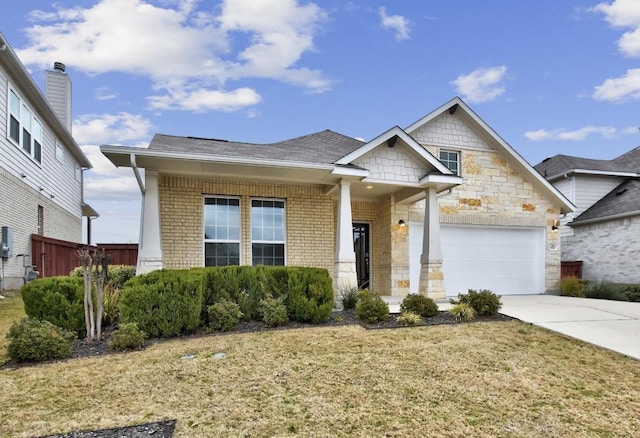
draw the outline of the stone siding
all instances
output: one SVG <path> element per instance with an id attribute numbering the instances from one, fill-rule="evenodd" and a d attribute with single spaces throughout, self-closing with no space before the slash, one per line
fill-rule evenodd
<path id="1" fill-rule="evenodd" d="M 640 216 L 624 218 L 597 223 L 581 225 L 572 227 L 574 234 L 563 239 L 563 260 L 583 260 L 583 278 L 587 280 L 599 281 L 603 280 L 622 283 L 640 283 Z"/>
<path id="2" fill-rule="evenodd" d="M 355 160 L 353 164 L 369 170 L 370 174 L 370 179 L 410 183 L 417 183 L 427 172 L 410 154 L 415 154 L 415 152 L 410 152 L 406 147 L 397 142 L 397 146 L 391 147 L 381 146 L 369 152 L 359 159 Z"/>

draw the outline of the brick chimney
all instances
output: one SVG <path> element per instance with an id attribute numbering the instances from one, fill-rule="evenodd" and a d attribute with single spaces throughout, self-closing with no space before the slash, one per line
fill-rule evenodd
<path id="1" fill-rule="evenodd" d="M 71 133 L 72 125 L 72 85 L 69 77 L 65 70 L 66 68 L 64 64 L 60 62 L 55 62 L 53 71 L 46 70 L 45 75 L 45 93 L 47 100 L 62 123 Z"/>

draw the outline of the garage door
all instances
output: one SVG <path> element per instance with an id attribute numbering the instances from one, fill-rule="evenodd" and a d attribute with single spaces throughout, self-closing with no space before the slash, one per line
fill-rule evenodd
<path id="1" fill-rule="evenodd" d="M 455 296 L 459 293 L 465 293 L 469 289 L 488 289 L 500 295 L 529 294 L 544 294 L 545 263 L 544 228 L 514 228 L 471 226 L 441 226 L 441 241 L 443 257 L 443 269 L 447 296 Z M 410 226 L 410 277 L 411 293 L 418 293 L 420 267 L 420 257 L 422 250 L 423 224 L 413 222 Z"/>

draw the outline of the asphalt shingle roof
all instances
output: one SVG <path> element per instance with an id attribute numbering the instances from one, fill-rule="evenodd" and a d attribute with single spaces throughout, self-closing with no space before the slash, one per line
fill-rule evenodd
<path id="1" fill-rule="evenodd" d="M 586 170 L 608 172 L 635 172 L 636 170 L 629 166 L 632 160 L 608 160 L 592 159 L 563 155 L 559 154 L 544 160 L 540 163 L 534 166 L 539 173 L 546 178 L 566 173 L 577 169 Z"/>
<path id="2" fill-rule="evenodd" d="M 639 146 L 626 153 L 621 155 L 613 160 L 620 165 L 625 166 L 631 168 L 640 173 L 640 146 Z"/>
<path id="3" fill-rule="evenodd" d="M 617 215 L 635 212 L 640 212 L 640 179 L 630 178 L 625 181 L 598 201 L 576 218 L 573 222 L 574 224 L 590 220 L 604 218 Z"/>
<path id="4" fill-rule="evenodd" d="M 183 137 L 160 134 L 156 134 L 152 140 L 148 149 L 154 151 L 192 155 L 208 155 L 214 157 L 243 158 L 290 161 L 308 163 L 331 164 L 365 144 L 364 142 L 329 130 L 319 132 L 279 142 L 267 144 L 259 144 L 193 137 Z"/>

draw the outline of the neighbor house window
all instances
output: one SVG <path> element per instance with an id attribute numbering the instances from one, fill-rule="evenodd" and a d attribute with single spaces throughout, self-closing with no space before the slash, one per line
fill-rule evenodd
<path id="1" fill-rule="evenodd" d="M 276 265 L 283 266 L 285 263 L 285 202 L 282 200 L 260 199 L 251 199 L 251 229 L 252 251 L 252 265 Z"/>
<path id="2" fill-rule="evenodd" d="M 459 175 L 459 152 L 442 150 L 440 152 L 440 161 L 450 170 L 456 175 Z"/>
<path id="3" fill-rule="evenodd" d="M 205 266 L 217 266 L 240 265 L 240 230 L 241 226 L 240 211 L 240 200 L 236 198 L 212 197 L 207 197 L 204 201 L 204 250 Z"/>
<path id="4" fill-rule="evenodd" d="M 35 116 L 33 112 L 13 89 L 9 88 L 9 103 L 8 138 L 17 145 L 22 148 L 24 152 L 40 164 L 42 157 L 42 126 L 39 120 Z"/>

